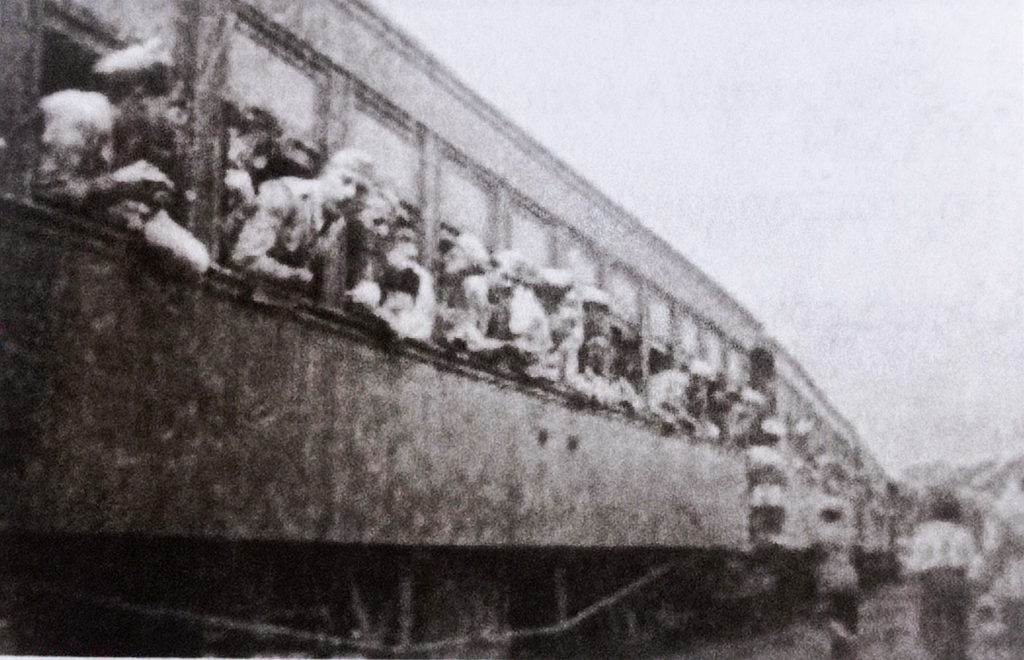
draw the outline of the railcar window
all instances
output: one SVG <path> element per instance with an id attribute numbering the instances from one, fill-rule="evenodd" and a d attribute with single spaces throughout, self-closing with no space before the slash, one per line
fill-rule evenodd
<path id="1" fill-rule="evenodd" d="M 568 238 L 565 244 L 561 261 L 563 266 L 570 271 L 578 282 L 585 285 L 598 286 L 600 277 L 600 267 L 598 261 L 585 246 L 573 238 Z"/>
<path id="2" fill-rule="evenodd" d="M 286 133 L 294 137 L 313 142 L 317 121 L 317 107 L 318 87 L 316 81 L 304 71 L 291 64 L 243 32 L 238 31 L 231 36 L 228 83 L 228 98 L 242 108 L 255 107 L 269 112 Z"/>
<path id="3" fill-rule="evenodd" d="M 95 88 L 91 69 L 100 56 L 87 47 L 77 42 L 68 36 L 55 31 L 48 31 L 43 33 L 42 54 L 42 64 L 40 80 L 40 95 L 45 96 L 49 94 L 67 89 L 75 89 L 90 91 Z"/>
<path id="4" fill-rule="evenodd" d="M 647 301 L 647 324 L 649 339 L 651 346 L 648 356 L 648 369 L 650 374 L 655 374 L 672 366 L 671 361 L 672 329 L 671 300 L 657 292 L 651 291 Z"/>
<path id="5" fill-rule="evenodd" d="M 671 344 L 672 337 L 671 316 L 671 303 L 669 299 L 656 293 L 652 293 L 648 301 L 648 314 L 650 334 L 652 339 L 662 344 L 667 346 Z"/>
<path id="6" fill-rule="evenodd" d="M 640 287 L 636 280 L 621 270 L 612 269 L 608 278 L 608 290 L 611 297 L 614 320 L 612 331 L 612 342 L 615 357 L 612 370 L 612 376 L 624 378 L 638 389 L 642 383 L 642 365 L 641 342 L 639 333 L 640 325 Z"/>
<path id="7" fill-rule="evenodd" d="M 489 226 L 492 208 L 492 195 L 465 167 L 447 158 L 442 161 L 440 172 L 440 194 L 439 207 L 441 220 L 461 231 L 470 233 L 485 241 L 489 238 Z"/>
<path id="8" fill-rule="evenodd" d="M 421 151 L 419 142 L 413 131 L 384 116 L 367 102 L 360 102 L 352 118 L 347 138 L 347 146 L 361 150 L 369 154 L 373 159 L 379 174 L 388 179 L 402 199 L 415 205 L 420 204 L 420 185 Z"/>
<path id="9" fill-rule="evenodd" d="M 679 315 L 679 319 L 677 329 L 677 343 L 680 350 L 681 357 L 696 358 L 700 353 L 700 338 L 699 327 L 693 316 L 684 312 Z"/>
<path id="10" fill-rule="evenodd" d="M 635 280 L 621 270 L 613 269 L 608 276 L 607 288 L 612 300 L 612 311 L 617 315 L 632 324 L 639 324 L 640 316 L 639 293 L 639 287 Z"/>
<path id="11" fill-rule="evenodd" d="M 727 355 L 726 371 L 728 379 L 733 385 L 741 385 L 746 383 L 748 379 L 748 361 L 746 356 L 739 350 L 734 348 L 729 348 Z"/>
<path id="12" fill-rule="evenodd" d="M 549 266 L 553 263 L 552 254 L 551 228 L 533 212 L 523 206 L 515 205 L 512 210 L 511 221 L 511 243 L 510 247 L 518 252 L 528 261 L 537 266 Z"/>
<path id="13" fill-rule="evenodd" d="M 722 339 L 716 330 L 710 327 L 706 327 L 701 333 L 701 357 L 712 366 L 715 370 L 721 370 L 722 366 Z"/>

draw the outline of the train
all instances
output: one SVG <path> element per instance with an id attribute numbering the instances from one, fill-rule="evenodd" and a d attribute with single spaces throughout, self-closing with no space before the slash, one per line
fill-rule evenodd
<path id="1" fill-rule="evenodd" d="M 489 105 L 372 6 L 360 0 L 6 0 L 0 8 L 5 106 L 0 109 L 0 478 L 0 544 L 7 560 L 0 576 L 0 612 L 11 653 L 86 655 L 357 655 L 367 657 L 516 657 L 637 653 L 784 622 L 810 607 L 822 502 L 842 511 L 865 585 L 895 578 L 899 491 L 845 419 L 792 356 L 720 286 Z M 315 176 L 331 152 L 351 146 L 371 155 L 402 198 L 422 218 L 424 263 L 434 264 L 443 232 L 476 233 L 491 250 L 512 248 L 608 292 L 612 319 L 634 337 L 636 388 L 643 393 L 658 360 L 695 356 L 732 384 L 743 385 L 760 364 L 768 364 L 773 427 L 754 429 L 769 441 L 743 445 L 665 425 L 630 406 L 597 406 L 549 379 L 521 377 L 429 340 L 397 337 L 345 297 L 345 277 L 328 279 L 316 292 L 253 280 L 225 259 L 225 177 L 231 118 L 252 107 L 273 118 L 290 140 L 277 156 L 288 176 Z M 160 260 L 138 231 L 42 201 L 31 192 L 42 142 L 37 107 L 47 94 L 95 87 L 89 76 L 99 57 L 155 37 L 165 41 L 186 118 L 179 222 L 212 259 L 197 277 Z"/>

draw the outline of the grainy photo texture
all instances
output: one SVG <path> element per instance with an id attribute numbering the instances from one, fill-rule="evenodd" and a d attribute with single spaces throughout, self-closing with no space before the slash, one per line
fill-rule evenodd
<path id="1" fill-rule="evenodd" d="M 58 656 L 766 660 L 1007 660 L 1024 656 L 1024 21 L 1015 0 L 718 0 L 1 0 L 0 10 L 0 654 Z"/>

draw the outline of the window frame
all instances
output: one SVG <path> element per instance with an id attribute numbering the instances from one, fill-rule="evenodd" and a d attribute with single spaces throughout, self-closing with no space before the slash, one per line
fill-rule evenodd
<path id="1" fill-rule="evenodd" d="M 677 301 L 676 305 L 673 311 L 673 344 L 676 349 L 675 362 L 680 367 L 686 357 L 696 360 L 701 358 L 701 329 L 704 324 L 703 318 L 688 306 Z M 692 329 L 693 346 L 687 346 L 688 338 L 684 337 L 684 329 Z"/>
<path id="2" fill-rule="evenodd" d="M 415 199 L 403 199 L 420 209 L 424 207 L 427 195 L 426 186 L 425 128 L 401 109 L 357 78 L 351 77 L 351 86 L 353 97 L 346 120 L 344 144 L 346 148 L 360 148 L 353 145 L 355 121 L 360 113 L 364 113 L 410 145 L 416 154 L 417 168 L 415 175 Z M 369 154 L 376 164 L 376 155 Z"/>
<path id="3" fill-rule="evenodd" d="M 485 221 L 484 234 L 477 236 L 491 251 L 498 243 L 499 225 L 497 221 L 499 200 L 497 180 L 493 175 L 450 144 L 438 138 L 439 147 L 437 155 L 436 192 L 436 219 L 439 225 L 443 223 L 452 226 L 443 215 L 444 186 L 443 181 L 445 167 L 450 165 L 460 173 L 466 180 L 482 189 L 487 198 L 488 212 Z"/>
<path id="4" fill-rule="evenodd" d="M 515 223 L 517 216 L 517 211 L 523 211 L 544 228 L 546 235 L 547 258 L 545 263 L 534 265 L 539 268 L 550 267 L 558 263 L 556 241 L 557 229 L 560 224 L 556 218 L 528 198 L 512 190 L 508 200 L 505 237 L 504 244 L 507 249 L 515 250 L 522 254 L 521 250 L 513 244 L 515 233 Z"/>
<path id="5" fill-rule="evenodd" d="M 732 340 L 728 337 L 725 337 L 725 345 L 723 350 L 725 362 L 724 367 L 724 371 L 728 382 L 741 387 L 749 384 L 750 371 L 749 357 L 747 351 L 738 343 Z M 739 370 L 739 374 L 734 374 L 734 370 Z M 734 364 L 739 365 L 734 369 Z"/>
<path id="6" fill-rule="evenodd" d="M 724 351 L 726 338 L 722 332 L 711 322 L 704 319 L 703 323 L 700 327 L 700 358 L 707 362 L 719 374 L 723 373 L 724 363 Z M 707 337 L 714 337 L 714 347 L 708 343 Z M 714 359 L 711 358 L 712 352 L 717 354 Z"/>
<path id="7" fill-rule="evenodd" d="M 326 157 L 329 116 L 326 105 L 329 101 L 333 86 L 334 68 L 329 60 L 289 31 L 275 24 L 254 10 L 245 8 L 237 8 L 234 12 L 235 20 L 232 29 L 225 32 L 226 43 L 222 44 L 225 58 L 225 89 L 229 86 L 230 75 L 231 41 L 235 33 L 240 33 L 310 78 L 314 85 L 314 124 L 309 130 L 314 146 L 322 159 Z M 235 102 L 224 93 L 223 99 L 229 103 Z"/>
<path id="8" fill-rule="evenodd" d="M 563 224 L 558 232 L 556 230 L 556 267 L 575 273 L 572 269 L 568 257 L 571 248 L 578 247 L 580 252 L 594 265 L 594 280 L 585 284 L 602 289 L 605 278 L 605 262 L 601 251 L 592 241 L 584 237 L 571 227 Z"/>
<path id="9" fill-rule="evenodd" d="M 643 306 L 643 315 L 645 328 L 644 332 L 647 340 L 652 346 L 667 349 L 674 349 L 675 338 L 674 333 L 675 325 L 674 321 L 675 311 L 675 301 L 672 296 L 657 287 L 648 281 L 644 287 L 645 291 Z M 652 304 L 656 300 L 664 303 L 668 313 L 666 334 L 655 336 L 653 324 Z"/>

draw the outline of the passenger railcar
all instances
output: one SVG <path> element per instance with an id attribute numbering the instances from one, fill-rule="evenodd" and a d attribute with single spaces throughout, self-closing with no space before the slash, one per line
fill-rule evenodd
<path id="1" fill-rule="evenodd" d="M 791 357 L 764 335 L 762 326 L 710 279 L 489 106 L 371 8 L 356 0 L 142 0 L 8 0 L 0 7 L 5 105 L 0 110 L 0 325 L 0 451 L 7 572 L 0 601 L 19 652 L 198 654 L 291 651 L 385 655 L 517 655 L 542 647 L 564 653 L 694 638 L 807 604 L 819 495 L 827 490 L 856 509 L 860 543 L 870 555 L 891 549 L 885 478 L 845 422 Z M 422 254 L 432 264 L 443 231 L 475 232 L 491 249 L 512 248 L 609 292 L 616 327 L 634 337 L 640 390 L 659 360 L 696 356 L 740 386 L 750 375 L 753 349 L 774 355 L 773 406 L 786 427 L 774 449 L 781 500 L 766 504 L 768 526 L 754 529 L 750 452 L 736 445 L 666 430 L 637 412 L 584 405 L 556 382 L 514 377 L 427 341 L 401 339 L 345 302 L 343 281 L 327 277 L 316 293 L 261 283 L 225 264 L 224 173 L 231 113 L 251 106 L 269 114 L 292 139 L 287 172 L 309 176 L 340 146 L 356 147 L 371 154 L 403 200 L 423 214 Z M 103 53 L 158 35 L 170 44 L 188 122 L 181 152 L 186 192 L 181 222 L 218 263 L 198 278 L 158 261 L 136 232 L 33 201 L 28 191 L 39 148 L 38 101 L 48 93 L 89 86 L 90 68 Z M 781 594 L 791 598 L 786 608 L 765 607 Z"/>

